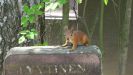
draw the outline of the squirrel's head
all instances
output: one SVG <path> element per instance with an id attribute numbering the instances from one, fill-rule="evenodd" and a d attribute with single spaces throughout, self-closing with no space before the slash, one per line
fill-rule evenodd
<path id="1" fill-rule="evenodd" d="M 64 32 L 64 34 L 66 39 L 69 41 L 71 40 L 69 39 L 71 39 L 73 34 L 74 28 L 72 26 L 69 30 L 68 26 L 65 26 L 64 29 L 65 34 Z"/>

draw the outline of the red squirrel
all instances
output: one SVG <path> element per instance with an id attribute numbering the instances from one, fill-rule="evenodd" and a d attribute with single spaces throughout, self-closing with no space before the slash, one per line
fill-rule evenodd
<path id="1" fill-rule="evenodd" d="M 79 30 L 74 30 L 73 26 L 71 29 L 67 29 L 69 28 L 67 26 L 65 29 L 65 43 L 62 45 L 63 47 L 68 45 L 68 43 L 74 44 L 73 45 L 71 50 L 75 50 L 77 48 L 78 44 L 81 44 L 87 46 L 90 44 L 90 40 L 88 36 L 86 36 L 88 35 L 83 32 Z"/>

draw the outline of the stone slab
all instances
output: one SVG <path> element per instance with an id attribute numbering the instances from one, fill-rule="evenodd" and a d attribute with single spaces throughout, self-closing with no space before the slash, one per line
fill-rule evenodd
<path id="1" fill-rule="evenodd" d="M 3 75 L 101 75 L 101 54 L 100 50 L 97 46 L 93 45 L 91 46 L 86 47 L 82 46 L 79 46 L 75 51 L 71 52 L 70 51 L 69 52 L 70 48 L 66 48 L 58 46 L 42 46 L 24 47 L 15 47 L 10 50 L 5 58 L 4 64 Z"/>

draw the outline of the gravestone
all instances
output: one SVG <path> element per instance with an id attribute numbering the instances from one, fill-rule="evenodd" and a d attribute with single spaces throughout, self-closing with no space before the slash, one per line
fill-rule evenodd
<path id="1" fill-rule="evenodd" d="M 24 47 L 17 47 L 13 48 L 8 52 L 6 57 L 5 58 L 3 66 L 4 66 L 3 73 L 3 75 L 101 75 L 101 55 L 100 51 L 98 47 L 94 45 L 86 47 L 82 46 L 78 47 L 75 51 L 70 52 L 69 49 L 70 48 L 65 48 L 58 46 L 42 46 Z"/>

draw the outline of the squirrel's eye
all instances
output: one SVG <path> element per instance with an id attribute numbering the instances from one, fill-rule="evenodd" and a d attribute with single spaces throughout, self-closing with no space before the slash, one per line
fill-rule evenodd
<path id="1" fill-rule="evenodd" d="M 66 39 L 69 40 L 69 38 Z"/>

